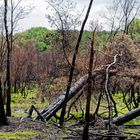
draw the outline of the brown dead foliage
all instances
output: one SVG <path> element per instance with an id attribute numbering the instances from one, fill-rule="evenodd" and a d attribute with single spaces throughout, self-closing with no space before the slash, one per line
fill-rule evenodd
<path id="1" fill-rule="evenodd" d="M 105 55 L 99 59 L 100 65 L 107 65 L 113 62 L 113 57 L 117 54 L 122 54 L 122 56 L 118 56 L 117 59 L 117 63 L 111 67 L 111 70 L 116 70 L 116 71 L 115 75 L 110 77 L 109 83 L 109 87 L 112 92 L 117 92 L 122 91 L 126 92 L 131 86 L 134 86 L 134 91 L 136 91 L 138 92 L 140 80 L 140 46 L 137 42 L 137 45 L 129 36 L 122 34 L 117 34 L 112 43 L 108 43 L 105 51 Z M 97 84 L 95 84 L 97 88 L 95 89 L 101 89 L 102 87 L 104 88 L 103 84 L 104 84 L 103 80 L 105 76 L 106 75 L 101 75 L 103 76 L 97 76 L 96 80 L 95 78 L 96 83 Z"/>

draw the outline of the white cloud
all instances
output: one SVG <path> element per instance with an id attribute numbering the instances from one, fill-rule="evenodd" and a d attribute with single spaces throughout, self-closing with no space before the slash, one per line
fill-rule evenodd
<path id="1" fill-rule="evenodd" d="M 47 4 L 44 0 L 23 0 L 24 4 L 23 2 L 23 5 L 27 5 L 33 7 L 34 7 L 32 11 L 23 19 L 20 21 L 19 28 L 20 30 L 24 30 L 35 26 L 47 26 L 46 21 L 47 21 L 45 17 Z"/>
<path id="2" fill-rule="evenodd" d="M 26 18 L 21 21 L 20 20 L 20 24 L 19 26 L 20 30 L 24 30 L 34 26 L 43 26 L 48 28 L 50 27 L 45 16 L 46 12 L 47 14 L 46 7 L 48 6 L 46 1 L 44 0 L 23 0 L 22 3 L 22 5 L 26 6 L 26 5 L 30 6 L 34 6 L 35 7 L 32 12 L 28 15 L 27 14 Z M 93 20 L 91 19 L 97 20 L 97 19 L 102 22 L 103 22 L 103 20 L 100 16 L 100 12 L 106 12 L 105 9 L 106 11 L 106 6 L 109 2 L 109 0 L 94 0 L 93 6 L 91 11 L 90 16 L 88 21 Z M 78 3 L 77 4 L 77 5 L 78 10 L 82 10 L 86 5 L 85 12 L 86 12 L 87 7 L 89 3 L 89 1 L 85 0 L 75 0 L 74 2 Z M 87 23 L 87 27 L 89 26 Z"/>

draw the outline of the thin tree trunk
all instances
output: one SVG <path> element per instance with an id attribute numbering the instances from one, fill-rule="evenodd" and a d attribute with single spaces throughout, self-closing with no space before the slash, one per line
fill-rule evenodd
<path id="1" fill-rule="evenodd" d="M 5 113 L 3 100 L 2 93 L 2 89 L 1 85 L 2 87 L 1 80 L 0 78 L 0 126 L 3 125 L 7 125 L 8 123 L 7 124 L 7 119 Z"/>
<path id="2" fill-rule="evenodd" d="M 88 140 L 89 138 L 88 133 L 90 118 L 90 105 L 92 90 L 92 73 L 93 67 L 94 53 L 94 43 L 95 37 L 96 27 L 93 33 L 93 36 L 91 42 L 90 58 L 89 64 L 88 77 L 88 89 L 87 96 L 86 105 L 85 120 L 85 124 L 83 132 L 83 140 Z"/>
<path id="3" fill-rule="evenodd" d="M 81 92 L 74 100 L 70 105 L 68 110 L 67 117 L 68 118 L 69 118 L 71 109 L 73 106 L 79 99 L 82 95 L 84 93 Z"/>
<path id="4" fill-rule="evenodd" d="M 112 132 L 113 131 L 112 127 L 113 129 L 113 122 L 112 124 L 113 119 L 113 115 L 112 104 L 111 98 L 108 88 L 109 84 L 108 86 L 109 78 L 109 70 L 117 61 L 117 57 L 122 55 L 123 54 L 119 55 L 117 53 L 114 57 L 114 61 L 110 64 L 108 66 L 106 69 L 106 74 L 105 87 L 105 91 L 107 99 L 108 104 L 109 116 L 109 132 Z"/>
<path id="5" fill-rule="evenodd" d="M 10 45 L 9 36 L 8 29 L 7 16 L 8 2 L 7 0 L 4 0 L 4 23 L 5 27 L 6 39 L 7 53 L 7 68 L 6 77 L 7 89 L 6 93 L 7 91 L 7 97 L 6 110 L 6 114 L 7 116 L 11 116 L 11 88 L 10 73 L 10 51 L 11 53 Z"/>
<path id="6" fill-rule="evenodd" d="M 14 93 L 17 93 L 17 80 L 15 78 L 14 83 Z"/>
<path id="7" fill-rule="evenodd" d="M 94 114 L 94 118 L 95 116 L 96 114 L 97 116 L 99 109 L 102 97 L 102 93 L 100 93 L 97 106 L 95 111 Z"/>
<path id="8" fill-rule="evenodd" d="M 74 70 L 75 68 L 75 64 L 76 60 L 79 47 L 82 37 L 85 25 L 89 15 L 91 7 L 92 7 L 93 0 L 91 0 L 89 4 L 89 6 L 87 12 L 87 13 L 83 22 L 80 32 L 78 40 L 76 45 L 75 50 L 72 61 L 72 65 L 71 66 L 69 78 L 66 91 L 64 102 L 63 107 L 61 112 L 60 121 L 60 123 L 59 121 L 61 127 L 63 127 L 65 112 L 66 112 L 66 108 L 68 96 L 72 82 Z"/>

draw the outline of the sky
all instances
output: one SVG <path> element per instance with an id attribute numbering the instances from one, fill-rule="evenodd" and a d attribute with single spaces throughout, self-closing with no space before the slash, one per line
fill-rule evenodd
<path id="1" fill-rule="evenodd" d="M 51 28 L 48 22 L 46 17 L 44 16 L 46 15 L 48 11 L 46 9 L 48 5 L 46 1 L 47 0 L 22 0 L 21 6 L 30 6 L 34 7 L 30 14 L 26 15 L 24 19 L 21 20 L 18 26 L 18 30 L 23 31 L 32 27 L 42 26 L 44 27 Z M 104 14 L 107 12 L 106 8 L 110 2 L 110 0 L 94 0 L 93 4 L 89 17 L 86 27 L 88 30 L 89 26 L 89 22 L 92 20 L 97 20 L 101 23 L 104 24 L 104 27 L 107 28 L 107 26 L 104 20 L 103 15 Z M 79 11 L 83 9 L 85 7 L 84 13 L 86 13 L 87 7 L 89 3 L 89 0 L 72 0 L 77 3 L 77 7 L 76 7 Z M 84 15 L 83 13 L 83 17 L 84 19 Z"/>

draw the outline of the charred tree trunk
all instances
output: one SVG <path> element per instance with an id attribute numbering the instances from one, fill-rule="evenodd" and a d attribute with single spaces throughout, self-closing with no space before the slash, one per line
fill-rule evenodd
<path id="1" fill-rule="evenodd" d="M 67 117 L 68 118 L 69 118 L 71 109 L 73 106 L 79 99 L 82 95 L 84 93 L 81 92 L 74 100 L 70 105 L 68 110 Z"/>
<path id="2" fill-rule="evenodd" d="M 62 110 L 61 112 L 60 121 L 60 126 L 63 127 L 65 112 L 66 112 L 66 108 L 68 97 L 68 96 L 70 89 L 73 77 L 73 74 L 74 72 L 76 59 L 79 47 L 82 37 L 85 25 L 89 15 L 90 11 L 93 1 L 94 0 L 91 0 L 88 8 L 87 13 L 83 22 L 80 32 L 78 40 L 76 45 L 75 50 L 72 61 L 70 72 L 69 78 L 66 91 L 65 97 Z"/>
<path id="3" fill-rule="evenodd" d="M 94 43 L 95 35 L 96 27 L 93 33 L 93 36 L 91 42 L 90 58 L 89 64 L 88 77 L 88 90 L 86 104 L 85 120 L 85 124 L 83 132 L 83 140 L 88 140 L 89 138 L 88 133 L 90 118 L 90 105 L 92 90 L 92 73 L 93 67 L 94 53 Z"/>
<path id="4" fill-rule="evenodd" d="M 48 108 L 43 110 L 41 113 L 42 115 L 46 120 L 47 122 L 50 118 L 51 120 L 51 117 L 55 115 L 57 111 L 58 111 L 63 107 L 64 103 L 64 101 L 67 102 L 75 96 L 79 91 L 83 89 L 84 85 L 86 85 L 88 77 L 88 75 L 86 75 L 82 77 L 73 85 L 74 86 L 70 88 L 70 91 L 69 91 L 67 100 L 65 100 L 65 92 L 60 96 L 59 96 L 55 102 L 54 102 L 49 106 L 48 107 Z M 97 77 L 95 76 L 101 75 L 99 74 L 104 75 L 105 73 L 105 67 L 100 68 L 102 69 L 97 69 L 93 71 L 92 76 L 92 80 L 95 80 L 93 79 Z M 110 70 L 109 74 L 113 76 L 115 73 L 116 75 L 116 71 L 113 70 L 113 71 Z M 35 118 L 37 119 L 40 117 Z"/>
<path id="5" fill-rule="evenodd" d="M 27 118 L 31 118 L 33 111 L 34 110 L 38 115 L 41 120 L 41 121 L 45 122 L 45 119 L 43 117 L 35 107 L 33 104 L 29 110 L 28 109 L 28 114 Z"/>
<path id="6" fill-rule="evenodd" d="M 6 93 L 7 91 L 7 95 L 6 110 L 6 114 L 7 116 L 11 116 L 11 88 L 10 73 L 10 51 L 11 53 L 10 45 L 9 36 L 8 29 L 7 16 L 8 2 L 7 0 L 4 0 L 4 23 L 5 27 L 6 39 L 7 55 L 7 68 L 6 77 L 7 89 Z"/>
<path id="7" fill-rule="evenodd" d="M 88 78 L 88 76 L 86 75 L 84 76 L 83 77 L 79 79 L 80 80 L 76 82 L 73 87 L 70 88 L 70 92 L 69 90 L 67 101 L 65 98 L 65 93 L 62 94 L 64 95 L 62 95 L 54 102 L 46 109 L 41 112 L 42 115 L 46 120 L 47 121 L 53 116 L 57 113 L 56 112 L 62 108 L 64 104 L 64 102 L 67 102 L 79 92 L 83 87 L 86 83 Z M 38 118 L 39 117 L 35 118 L 38 119 Z"/>
<path id="8" fill-rule="evenodd" d="M 93 116 L 94 116 L 94 119 L 96 114 L 97 116 L 99 109 L 102 97 L 102 93 L 100 93 L 97 106 Z"/>
<path id="9" fill-rule="evenodd" d="M 15 78 L 14 83 L 14 93 L 17 93 L 17 82 Z"/>
<path id="10" fill-rule="evenodd" d="M 1 84 L 2 86 L 1 82 L 1 78 L 0 81 L 0 126 L 3 125 L 7 125 L 8 123 L 7 124 L 7 119 L 5 113 L 3 99 L 2 92 L 2 88 Z"/>
<path id="11" fill-rule="evenodd" d="M 131 111 L 127 113 L 122 116 L 120 116 L 116 118 L 113 119 L 113 123 L 116 125 L 121 125 L 139 116 L 140 116 L 140 108 L 135 108 L 137 109 L 134 109 Z"/>
<path id="12" fill-rule="evenodd" d="M 134 108 L 138 108 L 139 104 L 139 102 L 137 102 L 136 94 L 138 93 L 135 93 L 134 86 L 133 84 L 131 87 L 131 94 L 133 102 L 132 103 L 134 104 Z"/>

